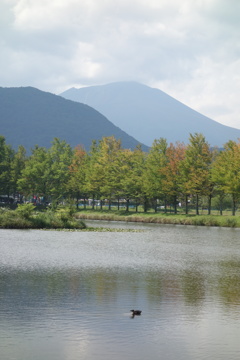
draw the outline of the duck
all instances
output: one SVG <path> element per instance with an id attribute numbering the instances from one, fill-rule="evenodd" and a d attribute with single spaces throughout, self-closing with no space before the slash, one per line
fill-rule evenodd
<path id="1" fill-rule="evenodd" d="M 132 316 L 138 315 L 137 316 L 141 315 L 142 311 L 140 310 L 129 310 L 132 312 Z"/>

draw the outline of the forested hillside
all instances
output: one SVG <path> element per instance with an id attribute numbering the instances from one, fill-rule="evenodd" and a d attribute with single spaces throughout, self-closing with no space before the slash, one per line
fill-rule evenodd
<path id="1" fill-rule="evenodd" d="M 19 88 L 0 88 L 0 134 L 4 135 L 7 142 L 17 149 L 18 145 L 23 145 L 28 151 L 37 144 L 49 148 L 51 145 L 52 138 L 57 137 L 66 140 L 72 147 L 81 144 L 86 150 L 90 149 L 91 143 L 94 139 L 99 140 L 104 136 L 114 136 L 122 142 L 122 147 L 133 149 L 139 142 L 114 125 L 105 117 L 97 111 L 87 105 L 82 104 L 68 100 L 50 93 L 44 92 L 32 87 L 23 87 Z M 143 145 L 143 149 L 147 150 L 147 147 Z"/>

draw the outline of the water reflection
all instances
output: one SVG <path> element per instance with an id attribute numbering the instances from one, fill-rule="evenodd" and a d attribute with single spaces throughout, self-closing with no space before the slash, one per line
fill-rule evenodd
<path id="1" fill-rule="evenodd" d="M 220 271 L 220 273 L 218 281 L 218 288 L 219 294 L 223 300 L 223 301 L 225 305 L 234 305 L 239 306 L 240 304 L 240 260 L 238 259 L 235 259 L 231 260 L 221 261 L 219 265 Z"/>
<path id="2" fill-rule="evenodd" d="M 30 360 L 35 359 L 57 360 L 94 359 L 156 359 L 160 358 L 169 359 L 238 359 L 240 348 L 238 339 L 240 327 L 240 254 L 239 233 L 226 230 L 184 227 L 150 227 L 139 233 L 66 233 L 31 231 L 27 232 L 7 231 L 0 232 L 0 352 L 4 359 Z M 131 319 L 130 309 L 138 308 L 143 311 L 141 316 Z"/>
<path id="3" fill-rule="evenodd" d="M 168 272 L 156 271 L 111 271 L 107 269 L 77 270 L 57 271 L 6 271 L 0 274 L 0 289 L 1 311 L 8 309 L 11 302 L 11 311 L 8 316 L 16 316 L 21 308 L 21 315 L 31 309 L 32 315 L 36 307 L 38 315 L 49 303 L 62 306 L 76 303 L 78 307 L 103 304 L 107 306 L 113 306 L 120 299 L 126 297 L 136 299 L 131 302 L 136 303 L 137 299 L 141 298 L 141 303 L 147 304 L 150 308 L 156 308 L 162 302 L 167 301 L 182 303 L 187 306 L 201 307 L 203 303 L 213 297 L 215 302 L 227 305 L 231 304 L 240 307 L 240 279 L 239 264 L 230 262 L 219 264 L 219 272 L 212 277 L 210 273 L 208 277 L 197 270 L 185 270 L 179 273 L 172 271 Z M 128 311 L 128 306 L 123 310 Z"/>

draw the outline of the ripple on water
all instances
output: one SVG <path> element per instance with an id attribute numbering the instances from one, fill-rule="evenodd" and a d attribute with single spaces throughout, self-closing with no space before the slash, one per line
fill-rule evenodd
<path id="1" fill-rule="evenodd" d="M 240 348 L 238 338 L 240 327 L 240 274 L 239 270 L 240 256 L 239 230 L 173 226 L 140 226 L 143 232 L 107 233 L 36 231 L 22 231 L 0 230 L 0 352 L 3 359 L 33 360 L 31 359 L 72 360 L 81 358 L 88 359 L 155 359 L 162 355 L 166 359 L 227 359 L 238 360 Z M 133 308 L 138 308 L 143 311 L 141 316 L 132 319 L 129 311 Z"/>

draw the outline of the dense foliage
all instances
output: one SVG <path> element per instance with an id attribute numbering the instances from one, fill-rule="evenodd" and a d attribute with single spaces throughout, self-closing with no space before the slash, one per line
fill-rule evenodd
<path id="1" fill-rule="evenodd" d="M 86 228 L 85 222 L 77 220 L 71 216 L 71 213 L 64 211 L 64 212 L 48 210 L 44 212 L 35 211 L 35 207 L 31 202 L 26 204 L 19 204 L 16 210 L 13 210 L 5 208 L 0 208 L 0 228 L 19 229 L 68 229 L 81 230 Z"/>
<path id="2" fill-rule="evenodd" d="M 18 201 L 27 200 L 36 204 L 44 204 L 51 203 L 53 207 L 61 202 L 72 202 L 86 204 L 87 199 L 91 204 L 93 209 L 97 203 L 100 208 L 107 203 L 109 207 L 114 203 L 119 209 L 122 204 L 128 211 L 130 203 L 134 203 L 137 210 L 140 203 L 146 212 L 149 207 L 156 209 L 167 209 L 170 204 L 175 214 L 180 205 L 188 213 L 189 206 L 194 206 L 198 215 L 200 205 L 208 208 L 209 215 L 213 198 L 221 213 L 225 199 L 232 198 L 232 212 L 234 216 L 240 196 L 240 143 L 230 141 L 225 145 L 224 150 L 211 149 L 204 136 L 197 133 L 190 136 L 188 146 L 182 143 L 168 144 L 166 140 L 161 138 L 154 141 L 148 154 L 143 152 L 140 146 L 134 150 L 122 149 L 121 142 L 112 137 L 105 137 L 99 142 L 93 141 L 91 149 L 88 153 L 80 146 L 73 149 L 64 141 L 55 138 L 50 149 L 37 146 L 33 149 L 30 156 L 26 155 L 25 149 L 21 146 L 15 152 L 10 145 L 6 144 L 4 136 L 0 136 L 0 197 L 2 202 Z"/>

